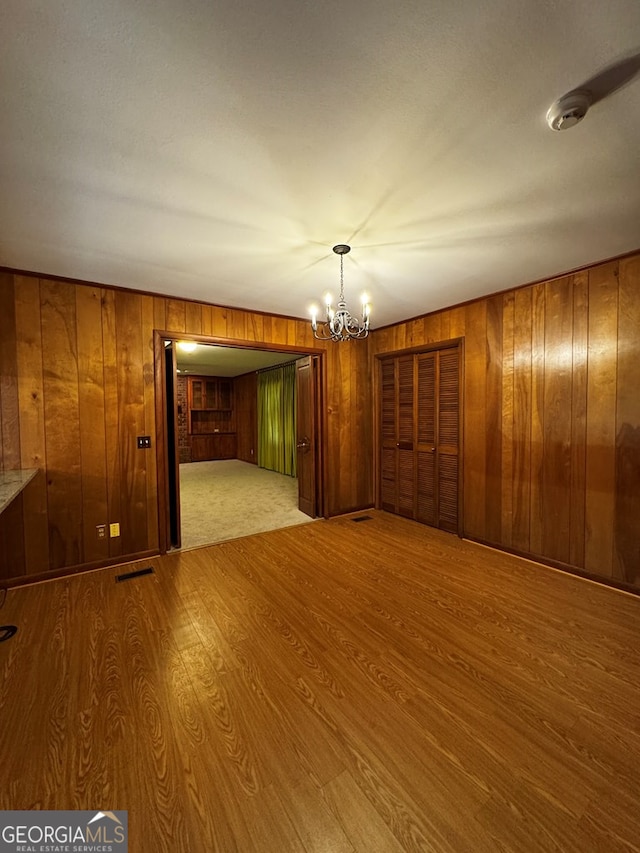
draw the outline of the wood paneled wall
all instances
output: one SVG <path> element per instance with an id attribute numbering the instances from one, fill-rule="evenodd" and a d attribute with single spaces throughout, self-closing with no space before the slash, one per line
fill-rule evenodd
<path id="1" fill-rule="evenodd" d="M 24 512 L 24 494 L 20 493 L 0 514 L 0 585 L 4 579 L 23 576 L 25 572 L 26 563 L 25 556 Z"/>
<path id="2" fill-rule="evenodd" d="M 237 451 L 237 458 L 242 461 L 257 464 L 257 372 L 252 372 L 234 378 L 234 395 L 236 411 Z"/>
<path id="3" fill-rule="evenodd" d="M 327 345 L 323 408 L 327 512 L 332 515 L 372 505 L 372 470 L 371 355 L 464 337 L 464 535 L 580 569 L 595 575 L 640 585 L 640 489 L 640 254 L 372 332 L 368 345 Z M 158 493 L 155 450 L 137 451 L 135 436 L 155 433 L 153 329 L 265 344 L 318 347 L 306 322 L 131 292 L 101 286 L 0 273 L 0 467 L 38 467 L 44 472 L 23 495 L 24 545 L 21 561 L 27 574 L 109 560 L 158 549 Z M 98 541 L 95 525 L 119 520 L 122 537 Z"/>
<path id="4" fill-rule="evenodd" d="M 588 268 L 571 275 L 500 294 L 371 333 L 370 353 L 384 353 L 464 337 L 464 534 L 469 537 L 573 567 L 595 575 L 640 586 L 640 254 Z"/>
<path id="5" fill-rule="evenodd" d="M 263 344 L 319 347 L 307 322 L 98 286 L 0 272 L 0 464 L 6 469 L 38 467 L 45 473 L 23 497 L 25 574 L 84 565 L 159 549 L 158 488 L 155 450 L 137 450 L 136 435 L 156 435 L 153 329 Z M 357 415 L 372 408 L 366 345 L 326 345 L 327 396 L 325 408 L 326 510 L 331 515 L 372 505 L 373 495 L 369 464 L 371 452 L 371 420 Z M 95 525 L 119 521 L 121 537 L 98 540 Z"/>

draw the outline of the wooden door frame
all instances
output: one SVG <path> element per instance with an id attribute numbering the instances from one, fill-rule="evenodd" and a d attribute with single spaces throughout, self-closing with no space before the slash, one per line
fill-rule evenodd
<path id="1" fill-rule="evenodd" d="M 440 350 L 457 348 L 459 352 L 459 454 L 458 477 L 458 526 L 457 535 L 462 538 L 464 534 L 464 390 L 465 368 L 465 339 L 463 335 L 454 338 L 404 349 L 374 353 L 373 360 L 374 367 L 373 374 L 373 438 L 374 462 L 373 466 L 375 507 L 381 510 L 381 473 L 380 469 L 381 447 L 380 421 L 381 401 L 381 372 L 380 363 L 383 359 L 409 355 L 416 355 Z"/>
<path id="2" fill-rule="evenodd" d="M 295 385 L 296 389 L 296 452 L 298 479 L 298 509 L 311 518 L 317 518 L 322 514 L 326 515 L 322 499 L 321 478 L 322 480 L 321 465 L 322 460 L 321 447 L 322 428 L 321 419 L 321 413 L 324 408 L 321 403 L 323 396 L 320 380 L 321 379 L 319 362 L 314 355 L 309 354 L 295 361 L 296 369 Z M 312 436 L 311 441 L 313 448 L 313 494 L 309 510 L 303 508 L 305 501 L 301 499 L 301 473 L 304 469 L 305 453 L 300 443 L 301 434 L 304 440 Z M 301 378 L 303 371 L 308 371 L 309 398 L 313 409 L 310 419 L 311 428 L 307 430 L 301 430 L 302 423 L 299 391 L 303 383 Z M 300 362 L 307 362 L 303 366 Z"/>
<path id="3" fill-rule="evenodd" d="M 169 339 L 173 342 L 186 341 L 238 349 L 248 349 L 305 355 L 314 355 L 319 356 L 320 381 L 318 398 L 315 403 L 319 434 L 318 441 L 319 506 L 323 517 L 328 518 L 326 481 L 327 475 L 327 456 L 325 449 L 327 430 L 327 414 L 324 402 L 327 398 L 326 385 L 326 350 L 318 347 L 300 346 L 267 343 L 196 334 L 153 329 L 156 428 L 155 444 L 156 448 L 157 500 L 159 531 L 159 548 L 161 554 L 167 553 L 170 543 L 169 516 L 169 484 L 167 462 L 167 424 L 166 413 L 167 403 L 164 368 L 164 341 Z"/>

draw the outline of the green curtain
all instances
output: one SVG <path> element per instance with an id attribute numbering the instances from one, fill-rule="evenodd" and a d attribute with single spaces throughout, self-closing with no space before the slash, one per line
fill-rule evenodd
<path id="1" fill-rule="evenodd" d="M 259 372 L 257 389 L 258 399 L 258 448 L 257 460 L 260 467 L 295 477 L 296 473 L 296 407 L 295 400 L 296 378 L 296 368 L 295 361 L 282 366 Z"/>

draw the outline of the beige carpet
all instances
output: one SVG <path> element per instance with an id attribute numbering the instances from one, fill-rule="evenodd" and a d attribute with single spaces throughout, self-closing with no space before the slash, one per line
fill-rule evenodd
<path id="1" fill-rule="evenodd" d="M 297 506 L 298 480 L 237 460 L 219 460 L 180 464 L 181 533 L 183 549 L 219 542 L 224 540 L 313 521 L 310 517 L 299 511 Z"/>

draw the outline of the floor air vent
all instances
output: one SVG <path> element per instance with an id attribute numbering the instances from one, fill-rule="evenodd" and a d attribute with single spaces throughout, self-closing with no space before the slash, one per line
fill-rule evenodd
<path id="1" fill-rule="evenodd" d="M 354 522 L 362 522 L 372 520 L 373 517 L 368 515 L 364 515 L 356 517 L 350 519 Z"/>
<path id="2" fill-rule="evenodd" d="M 125 581 L 142 576 L 154 573 L 153 567 L 148 567 L 143 569 L 138 570 L 116 576 L 116 582 L 121 582 Z"/>

